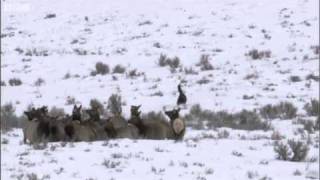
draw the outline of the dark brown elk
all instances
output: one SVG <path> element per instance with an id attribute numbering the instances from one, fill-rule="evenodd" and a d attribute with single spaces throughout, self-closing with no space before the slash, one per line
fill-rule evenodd
<path id="1" fill-rule="evenodd" d="M 181 86 L 179 83 L 178 87 L 179 97 L 178 95 L 177 103 L 178 107 L 180 105 L 185 105 L 187 101 L 187 98 L 183 91 L 182 92 Z"/>
<path id="2" fill-rule="evenodd" d="M 49 122 L 49 142 L 52 142 L 63 141 L 67 140 L 66 135 L 65 129 L 66 123 L 66 119 L 70 118 L 67 116 L 61 118 L 55 117 L 51 117 L 49 116 L 45 118 L 48 118 Z"/>
<path id="3" fill-rule="evenodd" d="M 77 105 L 74 105 L 72 113 L 72 120 L 77 121 L 81 121 L 81 114 L 82 106 L 81 104 L 78 108 Z"/>

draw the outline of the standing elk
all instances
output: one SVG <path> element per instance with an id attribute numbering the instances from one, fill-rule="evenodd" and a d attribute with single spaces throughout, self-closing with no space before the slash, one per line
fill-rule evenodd
<path id="1" fill-rule="evenodd" d="M 177 104 L 178 106 L 183 105 L 185 105 L 187 101 L 187 97 L 186 96 L 182 90 L 181 88 L 181 84 L 179 84 L 178 87 L 179 97 L 178 95 Z"/>

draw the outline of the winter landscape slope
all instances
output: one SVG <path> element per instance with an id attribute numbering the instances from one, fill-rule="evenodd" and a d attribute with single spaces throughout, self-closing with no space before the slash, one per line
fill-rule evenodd
<path id="1" fill-rule="evenodd" d="M 141 0 L 137 1 L 123 0 L 97 0 L 93 1 L 77 0 L 41 0 L 11 0 L 1 2 L 1 105 L 12 102 L 19 116 L 31 103 L 35 106 L 47 105 L 64 108 L 69 114 L 73 106 L 68 103 L 68 98 L 87 107 L 93 97 L 105 103 L 111 94 L 117 93 L 122 95 L 124 116 L 129 117 L 130 106 L 140 104 L 142 112 L 158 111 L 175 105 L 177 96 L 177 84 L 183 81 L 183 88 L 188 98 L 187 109 L 181 111 L 186 114 L 194 103 L 212 111 L 224 110 L 233 113 L 246 109 L 250 110 L 268 104 L 276 104 L 282 101 L 288 101 L 298 107 L 298 115 L 306 116 L 303 106 L 312 99 L 319 100 L 319 1 L 315 0 L 223 0 Z M 22 135 L 21 128 L 2 135 L 2 140 L 9 140 L 1 146 L 1 179 L 27 179 L 35 174 L 38 178 L 51 179 L 212 179 L 299 179 L 319 177 L 319 131 L 308 136 L 312 142 L 307 159 L 316 161 L 292 162 L 277 160 L 273 147 L 272 133 L 278 130 L 286 139 L 295 138 L 306 141 L 308 133 L 295 133 L 302 125 L 293 123 L 298 119 L 281 120 L 276 119 L 271 122 L 273 130 L 265 131 L 243 131 L 230 129 L 200 130 L 189 129 L 183 142 L 138 140 L 111 140 L 107 142 L 77 143 L 50 143 L 48 148 L 41 150 L 35 150 L 30 146 L 21 143 Z M 97 62 L 102 62 L 108 65 L 111 72 L 118 63 L 126 68 L 126 73 L 93 74 Z M 159 66 L 158 61 L 161 54 L 180 58 L 180 66 L 174 69 Z M 209 55 L 209 61 L 214 68 L 205 71 L 198 65 L 201 55 Z M 248 53 L 254 49 L 271 54 L 254 60 Z M 14 78 L 21 79 L 22 85 L 12 87 L 9 80 Z M 217 134 L 225 130 L 230 134 L 222 138 Z M 130 76 L 129 72 L 135 69 L 138 73 L 137 77 Z M 310 75 L 317 76 L 318 80 L 310 79 Z M 185 70 L 191 68 L 193 72 L 189 73 Z"/>

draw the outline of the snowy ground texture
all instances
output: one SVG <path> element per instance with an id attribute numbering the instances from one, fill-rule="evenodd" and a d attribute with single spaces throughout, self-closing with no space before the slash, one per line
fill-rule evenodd
<path id="1" fill-rule="evenodd" d="M 15 105 L 18 114 L 22 114 L 29 104 L 63 107 L 69 114 L 73 106 L 68 104 L 66 100 L 74 98 L 75 102 L 87 107 L 91 98 L 96 98 L 105 103 L 111 94 L 116 93 L 122 94 L 124 115 L 128 118 L 130 106 L 141 104 L 142 112 L 162 110 L 164 106 L 172 106 L 176 103 L 177 91 L 176 87 L 179 82 L 185 82 L 183 88 L 188 96 L 188 107 L 194 104 L 200 104 L 203 108 L 218 111 L 238 112 L 243 109 L 258 108 L 266 104 L 273 104 L 283 101 L 289 101 L 298 107 L 298 114 L 305 115 L 302 106 L 312 98 L 318 99 L 319 82 L 305 78 L 311 74 L 319 76 L 319 56 L 313 47 L 319 45 L 319 0 L 313 0 L 161 0 L 97 0 L 93 1 L 77 0 L 1 0 L 1 105 L 11 102 Z M 9 140 L 1 146 L 1 179 L 27 179 L 34 173 L 41 179 L 198 179 L 301 179 L 319 177 L 319 148 L 317 144 L 311 145 L 308 159 L 316 158 L 316 162 L 292 162 L 276 160 L 273 148 L 272 131 L 241 131 L 229 129 L 221 129 L 204 131 L 187 130 L 186 137 L 182 142 L 137 140 L 111 140 L 107 142 L 77 143 L 53 143 L 45 150 L 35 150 L 30 146 L 21 144 L 22 133 L 19 128 L 7 134 L 2 134 L 2 139 Z M 118 64 L 124 66 L 127 72 L 134 69 L 145 74 L 132 78 L 125 74 L 90 75 L 99 61 L 109 65 L 111 70 Z M 271 125 L 288 139 L 293 138 L 303 139 L 303 135 L 295 133 L 299 125 L 293 124 L 293 120 L 274 120 Z M 180 58 L 181 67 L 173 74 L 168 67 L 160 67 L 157 63 L 161 53 L 173 58 L 176 56 Z M 208 54 L 213 70 L 203 71 L 197 65 L 202 54 Z M 256 60 L 245 55 L 252 49 L 271 52 L 271 56 Z M 13 78 L 19 78 L 23 83 L 19 86 L 9 86 L 9 80 Z M 319 144 L 319 136 L 317 132 L 308 138 Z M 221 139 L 217 134 L 224 130 L 228 131 L 230 135 Z M 196 74 L 186 74 L 184 69 L 192 67 Z M 296 82 L 289 79 L 293 76 L 297 76 L 301 79 Z M 39 78 L 43 79 L 43 83 L 36 83 Z"/>

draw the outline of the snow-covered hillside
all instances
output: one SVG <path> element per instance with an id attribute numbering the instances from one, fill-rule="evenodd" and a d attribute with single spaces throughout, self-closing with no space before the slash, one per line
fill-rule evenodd
<path id="1" fill-rule="evenodd" d="M 1 105 L 11 102 L 19 115 L 31 104 L 38 106 L 44 105 L 62 107 L 69 114 L 73 106 L 69 99 L 88 108 L 91 99 L 95 98 L 106 103 L 111 94 L 117 93 L 122 95 L 124 116 L 129 117 L 130 106 L 141 104 L 141 112 L 158 111 L 175 105 L 177 97 L 177 85 L 181 82 L 188 98 L 187 109 L 181 111 L 184 115 L 194 103 L 213 111 L 225 110 L 229 112 L 237 112 L 243 109 L 252 109 L 285 101 L 291 102 L 298 107 L 298 115 L 306 116 L 303 106 L 313 98 L 319 100 L 319 0 L 313 0 L 158 0 L 5 0 L 1 0 Z M 273 149 L 272 130 L 264 132 L 256 131 L 242 131 L 227 129 L 230 136 L 223 138 L 216 136 L 221 129 L 202 131 L 189 129 L 183 142 L 136 140 L 112 140 L 108 142 L 78 143 L 69 144 L 54 143 L 44 150 L 35 150 L 30 146 L 21 144 L 22 134 L 20 128 L 2 136 L 10 142 L 2 143 L 1 152 L 1 179 L 19 179 L 19 174 L 37 174 L 38 178 L 59 179 L 212 179 L 302 179 L 319 176 L 318 166 L 319 160 L 319 135 L 315 134 L 310 135 L 312 142 L 307 159 L 316 158 L 315 162 L 291 162 L 276 160 Z M 288 139 L 293 137 L 303 139 L 300 135 L 295 133 L 300 125 L 294 124 L 296 119 L 272 121 L 272 126 Z M 178 57 L 181 65 L 173 71 L 168 66 L 160 67 L 157 61 L 162 53 L 170 58 Z M 93 75 L 97 61 L 109 65 L 110 73 Z M 201 55 L 208 55 L 213 69 L 204 70 L 198 65 Z M 248 53 L 254 49 L 271 54 L 254 60 Z M 119 64 L 125 68 L 125 73 L 112 73 L 114 67 Z M 13 78 L 20 79 L 23 84 L 16 86 L 9 85 Z M 138 76 L 130 77 L 129 72 L 136 69 Z M 317 81 L 309 77 L 318 77 Z"/>
<path id="2" fill-rule="evenodd" d="M 161 109 L 165 105 L 175 104 L 176 98 L 176 86 L 181 79 L 187 82 L 186 92 L 189 98 L 188 104 L 200 103 L 204 107 L 211 109 L 225 109 L 233 111 L 260 106 L 267 103 L 275 103 L 282 100 L 294 101 L 297 106 L 318 95 L 320 85 L 312 81 L 309 88 L 305 87 L 305 76 L 313 73 L 317 75 L 319 71 L 317 57 L 310 47 L 318 44 L 319 35 L 318 10 L 319 1 L 250 1 L 217 1 L 191 0 L 185 1 L 143 0 L 131 2 L 126 0 L 114 1 L 42 1 L 3 1 L 2 25 L 2 59 L 1 70 L 2 80 L 8 83 L 9 78 L 19 78 L 22 82 L 21 86 L 13 87 L 7 86 L 1 87 L 2 103 L 11 102 L 15 103 L 20 113 L 31 103 L 35 105 L 64 106 L 69 95 L 86 106 L 91 98 L 106 100 L 113 93 L 120 91 L 128 106 L 132 104 L 141 104 L 144 111 Z M 112 75 L 90 77 L 90 73 L 94 68 L 97 61 L 107 63 L 111 68 L 118 64 L 126 66 L 128 70 L 136 69 L 145 73 L 145 77 L 129 79 L 120 74 L 117 81 L 112 80 Z M 183 73 L 171 74 L 169 68 L 159 68 L 157 61 L 162 52 L 170 57 L 178 56 L 183 67 L 192 67 L 200 73 L 196 76 Z M 260 50 L 271 50 L 271 58 L 255 61 L 244 55 L 254 48 Z M 208 54 L 214 67 L 213 71 L 200 71 L 195 66 L 202 54 Z M 46 52 L 49 56 L 25 56 L 28 50 L 40 52 Z M 292 76 L 300 76 L 301 82 L 291 83 L 288 78 Z M 199 85 L 196 82 L 204 77 L 209 79 L 211 83 Z M 43 78 L 45 84 L 39 87 L 33 85 L 38 78 Z M 251 74 L 257 74 L 259 78 L 248 80 L 244 78 Z M 161 90 L 163 96 L 150 97 L 150 94 Z M 87 55 L 78 55 L 74 50 L 87 51 Z M 243 100 L 243 95 L 255 96 L 252 100 Z M 272 83 L 274 91 L 262 90 Z M 56 14 L 55 18 L 44 19 L 49 14 Z M 73 78 L 63 79 L 68 72 Z M 160 43 L 160 48 L 154 47 L 154 43 Z M 70 111 L 73 106 L 66 106 Z M 20 55 L 17 48 L 23 51 Z M 156 88 L 152 88 L 156 84 Z"/>
<path id="3" fill-rule="evenodd" d="M 195 179 L 199 180 L 222 179 L 282 179 L 280 180 L 315 178 L 319 175 L 318 168 L 318 162 L 289 162 L 276 160 L 271 138 L 271 133 L 238 131 L 227 129 L 217 131 L 189 131 L 183 142 L 165 141 L 137 140 L 117 140 L 75 143 L 50 143 L 46 149 L 34 150 L 31 146 L 25 145 L 21 145 L 21 130 L 17 130 L 7 134 L 2 137 L 9 140 L 8 144 L 2 144 L 1 150 L 2 160 L 1 164 L 2 170 L 1 175 L 1 179 L 18 179 L 20 175 L 22 179 L 28 179 L 28 176 L 36 175 L 40 179 L 139 179 L 143 178 L 148 179 Z M 318 149 L 313 147 L 309 153 L 309 157 L 315 157 L 319 158 Z M 230 133 L 228 137 L 222 137 L 217 135 L 225 131 Z"/>

